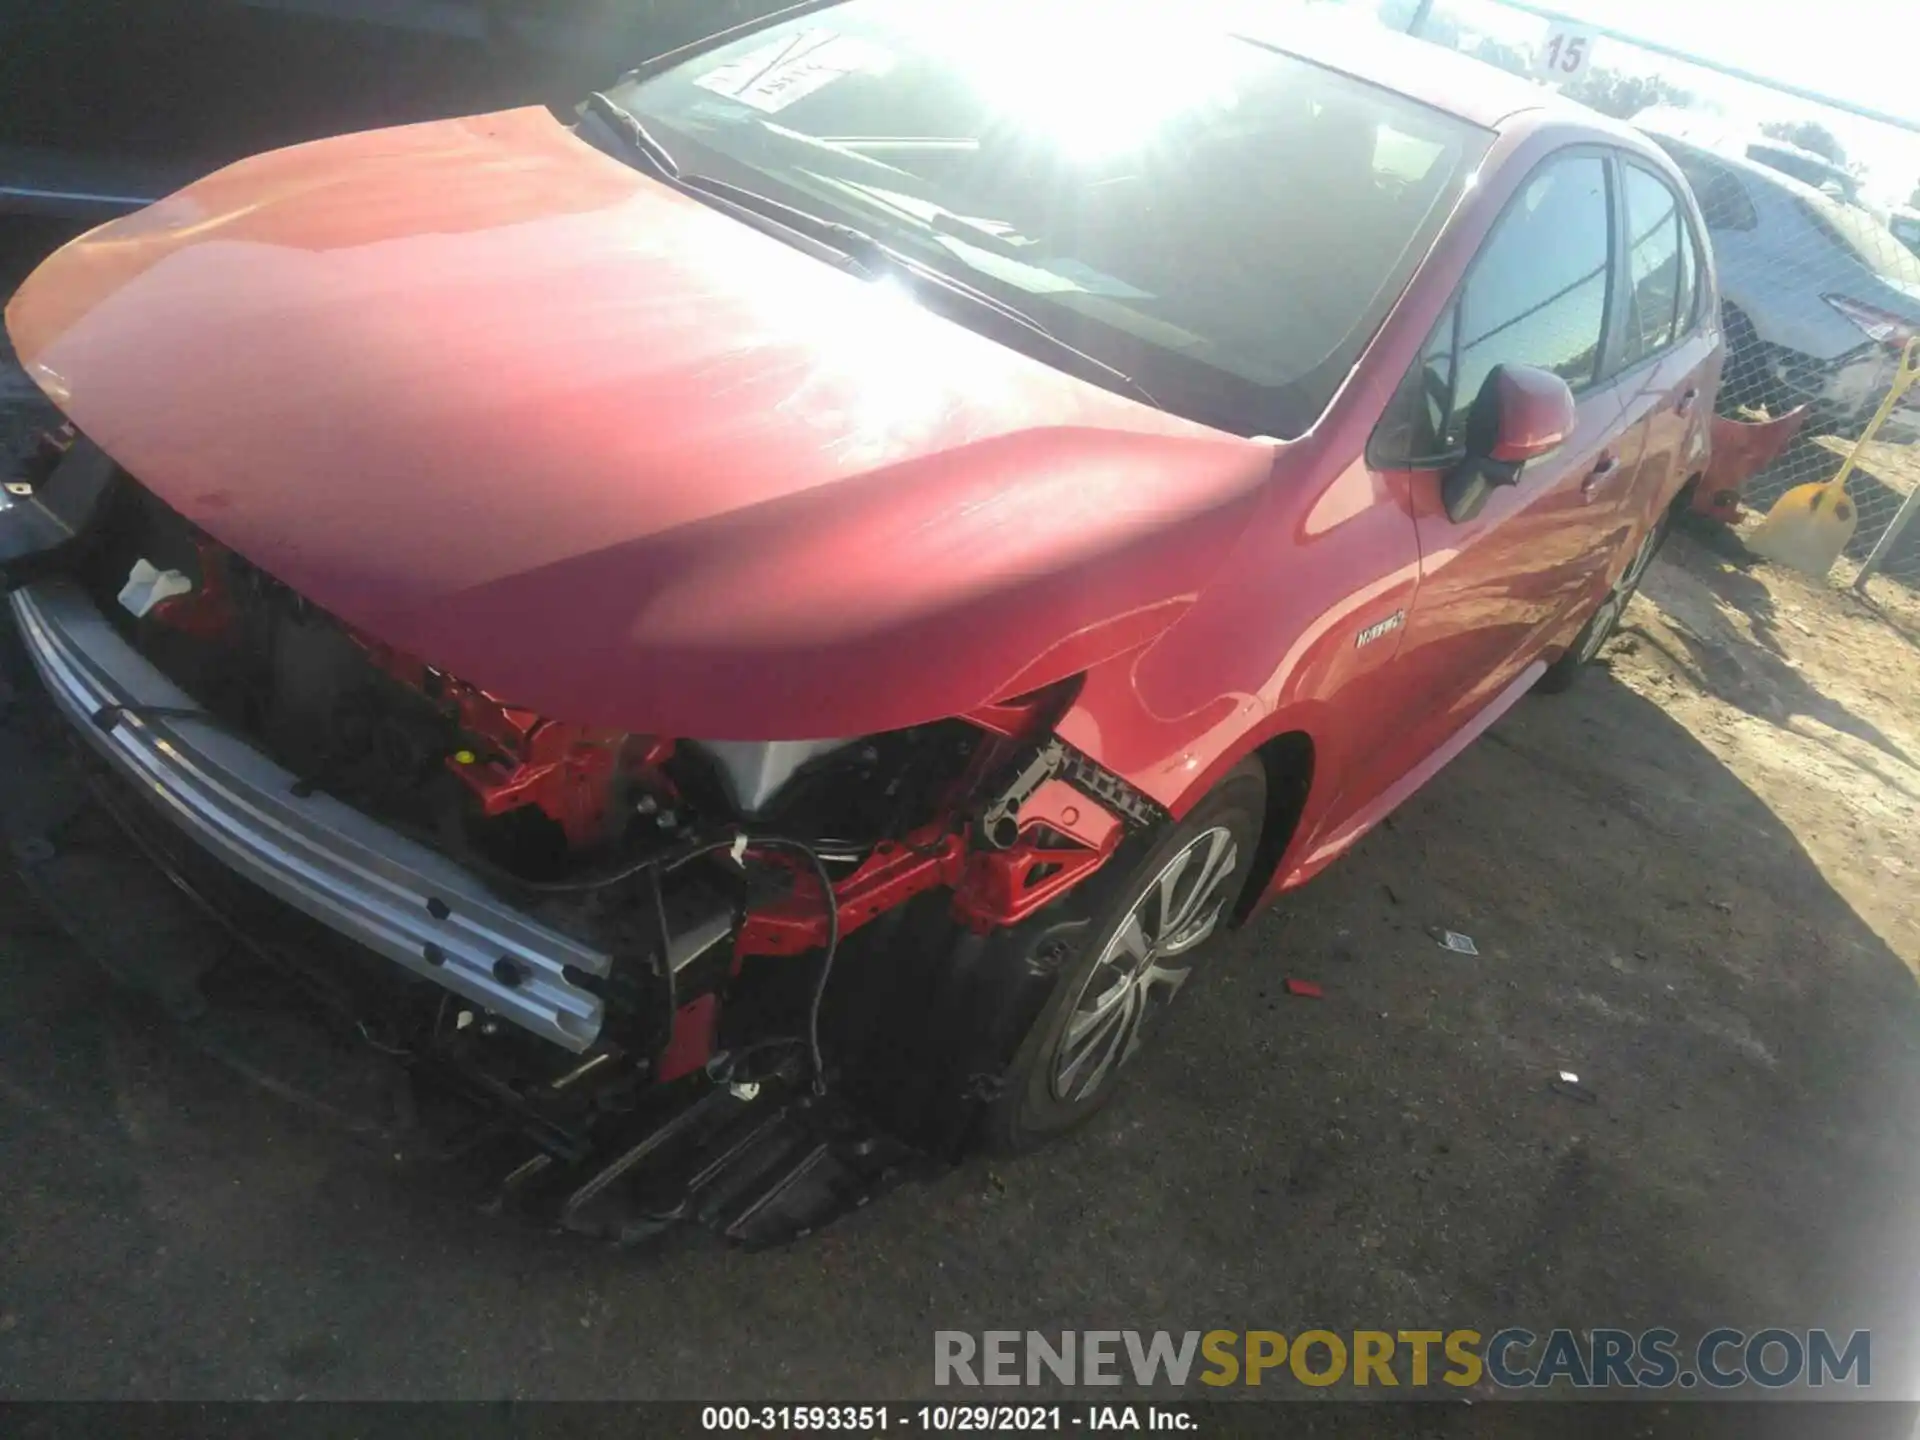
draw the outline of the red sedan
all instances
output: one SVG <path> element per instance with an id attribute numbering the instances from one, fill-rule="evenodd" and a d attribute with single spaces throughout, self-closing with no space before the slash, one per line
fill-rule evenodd
<path id="1" fill-rule="evenodd" d="M 352 943 L 252 946 L 339 996 L 344 1019 L 412 1074 L 506 1120 L 531 1149 L 506 1188 L 576 1227 L 632 1235 L 689 1214 L 751 1241 L 792 1233 L 870 1192 L 910 1154 L 1044 1141 L 1098 1110 L 1219 931 L 1336 858 L 1530 689 L 1565 686 L 1609 637 L 1707 451 L 1722 344 L 1698 209 L 1670 160 L 1637 133 L 1437 47 L 1271 7 L 1246 24 L 1193 9 L 848 1 L 807 6 L 649 63 L 561 119 L 537 108 L 348 136 L 247 159 L 67 246 L 13 297 L 6 323 L 23 365 L 67 418 L 0 525 L 16 620 L 50 693 L 122 786 L 127 824 L 200 843 L 148 847 L 203 896 L 239 876 Z"/>

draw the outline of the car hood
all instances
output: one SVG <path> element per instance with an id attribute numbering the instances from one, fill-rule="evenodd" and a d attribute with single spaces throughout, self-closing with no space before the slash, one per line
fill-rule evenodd
<path id="1" fill-rule="evenodd" d="M 891 285 L 863 282 L 657 183 L 589 146 L 540 109 L 346 136 L 248 159 L 80 239 L 45 262 L 7 307 L 7 326 L 27 371 L 83 432 L 187 519 L 343 620 L 521 706 L 582 723 L 731 740 L 842 736 L 919 723 L 1059 678 L 1157 634 L 1190 604 L 1236 538 L 1273 469 L 1275 447 L 1210 430 L 1071 377 L 922 310 Z"/>

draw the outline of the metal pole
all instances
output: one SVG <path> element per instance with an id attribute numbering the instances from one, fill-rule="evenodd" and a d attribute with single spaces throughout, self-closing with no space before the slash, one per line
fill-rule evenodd
<path id="1" fill-rule="evenodd" d="M 1560 21 L 1641 49 L 1709 69 L 1734 78 L 1915 133 L 1920 133 L 1920 118 L 1896 115 L 1737 68 L 1714 59 L 1637 35 L 1614 29 L 1586 18 L 1522 0 L 1500 0 L 1508 7 L 1552 21 Z M 1429 5 L 1422 5 L 1417 18 L 1423 20 Z"/>
<path id="2" fill-rule="evenodd" d="M 1868 580 L 1882 565 L 1920 505 L 1920 484 L 1909 492 L 1896 515 L 1879 537 L 1853 582 L 1852 589 L 1863 594 Z"/>

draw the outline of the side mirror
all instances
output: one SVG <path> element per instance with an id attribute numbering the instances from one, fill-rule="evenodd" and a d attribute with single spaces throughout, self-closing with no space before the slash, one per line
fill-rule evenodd
<path id="1" fill-rule="evenodd" d="M 1465 428 L 1463 458 L 1442 480 L 1442 496 L 1449 518 L 1461 523 L 1478 515 L 1493 487 L 1516 483 L 1526 462 L 1555 450 L 1573 433 L 1577 419 L 1574 397 L 1564 379 L 1538 367 L 1499 365 L 1491 369 L 1469 411 Z"/>

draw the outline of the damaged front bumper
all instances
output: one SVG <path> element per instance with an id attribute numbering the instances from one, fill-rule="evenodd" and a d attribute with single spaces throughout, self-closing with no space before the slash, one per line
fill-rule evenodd
<path id="1" fill-rule="evenodd" d="M 232 869 L 341 934 L 491 1013 L 572 1052 L 585 1052 L 601 1033 L 603 1001 L 568 976 L 607 977 L 612 956 L 501 901 L 461 866 L 322 793 L 303 790 L 297 777 L 198 711 L 200 707 L 119 636 L 79 585 L 50 578 L 27 585 L 11 594 L 12 611 L 27 651 L 50 695 L 80 736 L 126 780 Z"/>
<path id="2" fill-rule="evenodd" d="M 947 964 L 946 902 L 931 892 L 900 908 L 888 940 L 900 959 L 854 945 L 842 964 L 867 967 L 856 991 L 874 998 L 876 966 L 892 977 L 883 999 L 897 1019 L 918 996 L 928 1019 L 927 1041 L 893 1057 L 886 1043 L 865 1083 L 823 1094 L 791 1046 L 759 1064 L 749 1051 L 666 1084 L 624 1086 L 603 1039 L 590 1057 L 533 1086 L 501 1087 L 488 1064 L 435 1045 L 394 1048 L 326 996 L 333 962 L 351 957 L 324 947 L 323 932 L 343 933 L 453 991 L 448 962 L 420 971 L 409 948 L 434 944 L 468 959 L 460 991 L 502 1019 L 528 996 L 491 987 L 479 965 L 496 948 L 557 966 L 559 953 L 607 970 L 609 959 L 491 897 L 453 863 L 322 795 L 292 796 L 295 777 L 206 719 L 160 713 L 192 703 L 127 647 L 86 596 L 64 581 L 30 584 L 11 597 L 16 629 L 52 700 L 91 756 L 66 783 L 88 776 L 111 824 L 107 841 L 84 834 L 16 862 L 57 918 L 114 977 L 160 1001 L 195 1048 L 326 1122 L 379 1141 L 381 1157 L 426 1166 L 471 1190 L 487 1211 L 598 1238 L 636 1244 L 673 1225 L 695 1224 L 752 1249 L 797 1239 L 904 1180 L 940 1169 L 960 1152 L 973 1114 L 1050 991 L 1058 949 L 1085 918 L 1047 919 L 959 940 L 965 964 Z M 66 773 L 34 725 L 8 730 L 4 759 L 20 773 Z M 114 938 L 150 926 L 163 939 L 150 959 L 113 953 Z M 526 1008 L 513 1015 L 522 1027 L 572 1046 L 552 1013 Z M 511 1038 L 485 1021 L 460 1034 L 485 1051 Z M 581 996 L 565 1025 L 601 1024 L 594 996 Z M 889 1033 L 863 1010 L 852 1027 L 868 1039 Z M 139 706 L 109 727 L 93 718 L 112 705 Z M 140 915 L 130 926 L 101 922 L 128 905 Z M 280 907 L 288 903 L 316 919 L 314 928 Z"/>
<path id="3" fill-rule="evenodd" d="M 1151 800 L 1049 734 L 1058 686 L 914 733 L 826 747 L 858 770 L 890 757 L 888 816 L 825 833 L 873 837 L 869 849 L 827 856 L 771 831 L 751 840 L 736 813 L 647 860 L 648 882 L 611 889 L 632 867 L 586 883 L 541 883 L 435 845 L 425 822 L 349 803 L 250 730 L 184 674 L 170 675 L 112 603 L 126 557 L 97 546 L 130 522 L 101 498 L 134 484 L 84 440 L 52 451 L 37 481 L 8 487 L 21 503 L 0 504 L 0 552 L 22 648 L 86 760 L 78 771 L 128 841 L 105 884 L 83 838 L 77 861 L 41 840 L 21 872 L 104 969 L 154 997 L 242 1073 L 333 1114 L 331 1061 L 349 1090 L 363 1073 L 408 1099 L 399 1111 L 451 1107 L 452 1127 L 363 1115 L 357 1131 L 425 1135 L 433 1155 L 480 1161 L 491 1201 L 588 1233 L 632 1239 L 689 1219 L 750 1245 L 801 1235 L 918 1167 L 958 1156 L 1055 986 L 1059 964 L 1091 920 L 1081 882 L 1165 816 Z M 221 928 L 182 944 L 148 944 L 140 927 L 190 900 Z M 312 1063 L 302 1062 L 294 1016 L 314 1019 Z M 86 939 L 118 906 L 131 925 Z M 814 866 L 779 864 L 783 846 L 813 856 Z"/>

